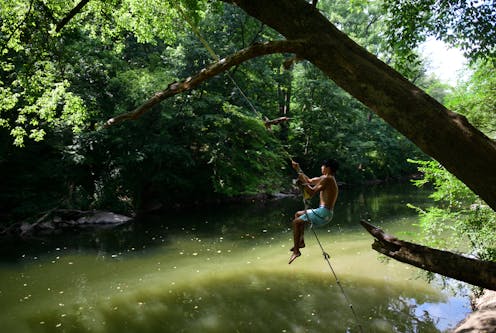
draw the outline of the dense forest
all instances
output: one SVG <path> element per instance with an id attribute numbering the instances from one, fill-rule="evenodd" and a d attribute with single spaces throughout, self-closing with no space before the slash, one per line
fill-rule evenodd
<path id="1" fill-rule="evenodd" d="M 495 214 L 487 205 L 408 139 L 335 83 L 311 63 L 288 53 L 271 54 L 244 62 L 188 91 L 160 103 L 137 120 L 106 127 L 105 122 L 110 118 L 134 109 L 167 85 L 194 75 L 220 56 L 226 56 L 251 45 L 281 38 L 279 33 L 237 7 L 220 2 L 190 1 L 145 2 L 132 0 L 120 1 L 75 1 L 3 0 L 0 12 L 0 97 L 0 169 L 1 173 L 0 212 L 4 225 L 37 216 L 53 208 L 104 209 L 131 215 L 151 209 L 206 203 L 250 195 L 271 194 L 288 189 L 292 175 L 288 159 L 295 158 L 309 174 L 318 172 L 322 158 L 334 157 L 341 163 L 337 180 L 348 185 L 407 178 L 419 170 L 427 176 L 419 183 L 431 182 L 441 206 L 429 212 L 417 208 L 425 218 L 425 230 L 442 232 L 438 222 L 457 217 L 457 231 L 469 236 L 478 254 L 495 259 Z M 481 1 L 472 6 L 449 0 L 446 8 L 437 8 L 434 1 L 405 3 L 392 1 L 321 1 L 317 7 L 325 17 L 356 42 L 450 109 L 466 116 L 472 124 L 492 139 L 496 137 L 494 37 L 495 12 L 491 1 Z M 428 72 L 426 63 L 416 47 L 430 35 L 463 49 L 472 66 L 455 87 L 451 87 Z M 288 120 L 268 127 L 266 121 L 288 116 Z"/>

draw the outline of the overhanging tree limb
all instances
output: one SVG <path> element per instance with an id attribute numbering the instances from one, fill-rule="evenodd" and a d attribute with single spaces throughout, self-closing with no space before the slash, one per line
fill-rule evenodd
<path id="1" fill-rule="evenodd" d="M 304 0 L 221 0 L 242 8 L 247 14 L 259 20 L 272 28 L 289 40 L 305 40 L 304 52 L 298 55 L 314 64 L 338 85 L 377 114 L 426 153 L 438 161 L 484 200 L 495 211 L 496 209 L 496 143 L 469 123 L 465 117 L 449 110 L 343 33 L 309 3 Z"/>
<path id="2" fill-rule="evenodd" d="M 361 221 L 362 226 L 376 239 L 372 245 L 373 249 L 385 255 L 394 259 L 428 271 L 436 273 L 488 289 L 496 290 L 496 262 L 478 260 L 461 255 L 452 252 L 439 250 L 397 239 L 396 237 L 386 234 L 381 229 L 370 224 L 364 221 Z"/>
<path id="3" fill-rule="evenodd" d="M 198 73 L 180 82 L 176 82 L 169 84 L 167 88 L 156 93 L 144 103 L 132 111 L 113 117 L 106 122 L 106 126 L 110 126 L 116 124 L 125 120 L 136 119 L 151 109 L 155 105 L 168 98 L 194 88 L 210 78 L 224 72 L 230 68 L 250 59 L 264 55 L 278 53 L 299 53 L 303 45 L 302 41 L 294 40 L 289 41 L 274 41 L 270 42 L 253 44 L 253 45 L 225 58 L 221 59 L 217 62 L 203 69 Z"/>
<path id="4" fill-rule="evenodd" d="M 90 1 L 88 0 L 82 0 L 57 24 L 56 28 L 56 32 L 60 32 L 63 28 L 76 14 L 80 12 L 83 7 Z"/>
<path id="5" fill-rule="evenodd" d="M 299 40 L 304 47 L 299 47 L 298 57 L 308 60 L 320 69 L 338 85 L 373 111 L 429 155 L 438 161 L 484 200 L 492 209 L 496 210 L 496 143 L 470 124 L 465 117 L 449 110 L 394 70 L 340 31 L 306 0 L 220 0 L 240 7 L 250 15 L 279 32 L 289 41 Z M 145 111 L 168 96 L 168 92 L 163 91 L 142 106 Z M 122 119 L 133 119 L 141 114 L 136 109 Z M 280 52 L 294 52 L 288 49 Z"/>

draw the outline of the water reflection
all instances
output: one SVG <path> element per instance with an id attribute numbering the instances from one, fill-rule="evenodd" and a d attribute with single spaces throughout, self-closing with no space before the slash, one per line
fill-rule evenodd
<path id="1" fill-rule="evenodd" d="M 7 332 L 253 332 L 358 332 L 357 324 L 347 304 L 321 256 L 320 250 L 313 240 L 309 239 L 301 257 L 290 267 L 287 263 L 292 236 L 289 227 L 293 212 L 301 208 L 300 200 L 288 199 L 271 202 L 255 202 L 173 214 L 153 216 L 116 229 L 65 235 L 38 243 L 18 244 L 6 254 L 0 267 L 0 321 Z M 426 195 L 414 190 L 398 193 L 398 188 L 381 189 L 373 188 L 364 192 L 342 191 L 334 225 L 319 231 L 319 237 L 330 254 L 332 263 L 351 301 L 365 332 L 441 332 L 457 323 L 469 309 L 466 299 L 450 297 L 421 280 L 415 280 L 416 270 L 403 264 L 377 261 L 377 254 L 370 250 L 371 239 L 357 224 L 364 211 L 388 229 L 408 230 L 415 221 L 415 213 L 405 207 L 406 202 L 416 203 Z M 457 304 L 457 311 L 447 311 L 453 304 Z"/>
<path id="2" fill-rule="evenodd" d="M 161 290 L 141 292 L 101 302 L 91 307 L 83 302 L 68 308 L 61 307 L 50 310 L 43 310 L 28 319 L 29 332 L 52 332 L 59 327 L 66 332 L 81 332 L 90 329 L 95 332 L 297 332 L 358 332 L 358 326 L 338 288 L 319 274 L 298 273 L 293 275 L 264 272 L 253 272 L 248 274 L 240 274 L 178 284 Z M 357 313 L 365 332 L 438 332 L 435 320 L 426 313 L 418 317 L 416 310 L 418 302 L 436 301 L 436 295 L 420 295 L 382 284 L 350 280 L 346 284 L 351 302 L 360 304 Z M 410 302 L 408 297 L 415 297 L 417 302 Z"/>
<path id="3" fill-rule="evenodd" d="M 145 216 L 133 222 L 110 229 L 88 229 L 77 232 L 70 232 L 44 237 L 38 237 L 22 241 L 16 240 L 5 240 L 0 243 L 0 262 L 17 262 L 60 251 L 81 252 L 92 250 L 119 256 L 128 255 L 162 246 L 170 241 L 170 237 L 178 234 L 191 236 L 199 241 L 204 237 L 209 237 L 214 234 L 221 236 L 225 239 L 245 241 L 255 239 L 261 244 L 270 240 L 271 235 L 289 229 L 294 212 L 302 209 L 303 205 L 299 198 L 288 198 L 280 200 L 259 201 L 207 207 L 164 214 Z M 394 223 L 406 216 L 415 216 L 415 212 L 405 205 L 410 202 L 417 204 L 427 201 L 427 193 L 408 183 L 360 188 L 341 188 L 340 196 L 335 208 L 335 217 L 330 228 L 332 232 L 346 232 L 352 230 L 362 230 L 358 221 L 362 218 L 370 218 L 375 224 Z"/>

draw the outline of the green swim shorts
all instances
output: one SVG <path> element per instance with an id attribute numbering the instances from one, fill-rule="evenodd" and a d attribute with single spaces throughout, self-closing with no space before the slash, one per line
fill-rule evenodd
<path id="1" fill-rule="evenodd" d="M 324 206 L 321 206 L 315 209 L 308 209 L 305 214 L 304 214 L 299 217 L 301 220 L 308 221 L 312 224 L 312 226 L 320 227 L 330 223 L 333 217 L 333 210 L 330 209 Z"/>

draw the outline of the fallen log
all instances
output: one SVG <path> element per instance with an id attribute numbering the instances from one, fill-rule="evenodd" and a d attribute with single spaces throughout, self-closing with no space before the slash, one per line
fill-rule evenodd
<path id="1" fill-rule="evenodd" d="M 448 251 L 440 250 L 397 239 L 396 237 L 387 234 L 381 229 L 363 220 L 359 223 L 375 238 L 372 248 L 380 253 L 399 261 L 432 272 L 477 286 L 492 290 L 496 290 L 496 262 L 489 261 L 485 261 Z"/>

